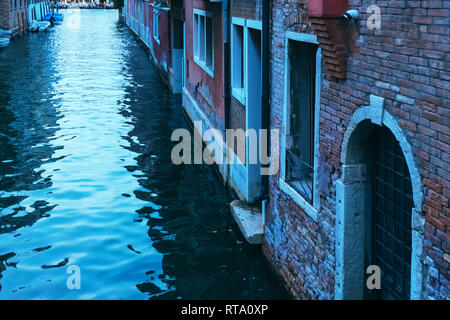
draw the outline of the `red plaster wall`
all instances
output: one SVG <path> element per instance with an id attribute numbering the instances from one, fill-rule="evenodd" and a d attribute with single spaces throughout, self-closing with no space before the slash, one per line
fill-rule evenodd
<path id="1" fill-rule="evenodd" d="M 169 70 L 170 66 L 170 39 L 169 35 L 170 30 L 169 27 L 170 23 L 169 18 L 169 11 L 160 10 L 160 38 L 158 43 L 153 36 L 153 12 L 154 8 L 151 6 L 149 6 L 149 27 L 153 48 L 155 63 L 162 67 L 162 65 L 166 65 L 166 70 Z"/>
<path id="2" fill-rule="evenodd" d="M 186 73 L 188 77 L 186 86 L 192 96 L 194 96 L 200 106 L 209 117 L 216 128 L 220 129 L 224 129 L 224 101 L 223 97 L 224 91 L 224 85 L 223 81 L 224 76 L 223 65 L 223 37 L 222 26 L 223 24 L 222 3 L 206 3 L 202 1 L 191 0 L 185 2 L 185 12 L 186 44 L 185 42 L 187 65 L 188 69 Z M 213 16 L 214 60 L 214 76 L 213 78 L 199 66 L 194 62 L 193 49 L 193 35 L 192 31 L 193 25 L 193 9 L 195 8 L 212 12 Z M 212 105 L 210 105 L 198 90 L 199 85 L 207 88 L 208 92 L 211 97 Z"/>

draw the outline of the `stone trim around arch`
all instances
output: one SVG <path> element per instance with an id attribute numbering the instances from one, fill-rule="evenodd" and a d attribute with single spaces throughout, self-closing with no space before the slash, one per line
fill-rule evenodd
<path id="1" fill-rule="evenodd" d="M 364 260 L 364 231 L 366 211 L 366 165 L 352 161 L 349 151 L 352 135 L 360 123 L 369 119 L 371 123 L 381 126 L 385 126 L 393 133 L 403 152 L 410 173 L 412 185 L 414 206 L 412 214 L 412 241 L 411 264 L 411 299 L 425 299 L 425 284 L 427 270 L 424 249 L 424 231 L 425 219 L 422 213 L 423 198 L 422 183 L 418 168 L 415 162 L 412 149 L 396 120 L 384 107 L 384 98 L 370 95 L 370 106 L 362 106 L 354 112 L 344 136 L 341 152 L 342 175 L 340 179 L 335 181 L 336 191 L 336 224 L 335 228 L 336 238 L 335 246 L 336 256 L 335 299 L 363 299 L 365 279 Z"/>

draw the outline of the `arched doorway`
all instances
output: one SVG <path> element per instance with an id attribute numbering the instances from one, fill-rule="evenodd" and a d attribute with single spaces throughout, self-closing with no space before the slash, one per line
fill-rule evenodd
<path id="1" fill-rule="evenodd" d="M 336 264 L 335 299 L 422 299 L 426 274 L 425 258 L 423 248 L 424 218 L 422 214 L 422 192 L 421 179 L 413 155 L 411 147 L 394 117 L 384 110 L 383 99 L 371 96 L 371 106 L 360 107 L 352 117 L 344 137 L 341 154 L 342 169 L 341 178 L 335 182 L 336 190 Z M 369 290 L 366 285 L 368 265 L 377 265 L 381 271 L 381 290 Z"/>

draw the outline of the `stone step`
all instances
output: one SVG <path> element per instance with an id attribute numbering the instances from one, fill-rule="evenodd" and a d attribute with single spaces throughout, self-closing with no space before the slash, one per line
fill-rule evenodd
<path id="1" fill-rule="evenodd" d="M 253 206 L 248 204 L 243 201 L 239 200 L 234 200 L 230 205 L 233 216 L 237 223 L 245 239 L 251 244 L 262 244 L 264 235 L 263 222 L 261 208 L 257 206 Z"/>

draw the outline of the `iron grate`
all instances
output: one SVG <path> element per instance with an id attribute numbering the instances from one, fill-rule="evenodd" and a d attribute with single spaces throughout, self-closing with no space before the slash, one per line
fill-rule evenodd
<path id="1" fill-rule="evenodd" d="M 375 129 L 373 138 L 376 145 L 374 159 L 374 192 L 372 217 L 373 237 L 373 263 L 380 266 L 382 283 L 381 298 L 386 299 L 409 299 L 410 295 L 411 261 L 411 215 L 413 206 L 412 187 L 408 168 L 400 146 L 391 133 L 384 127 Z"/>

